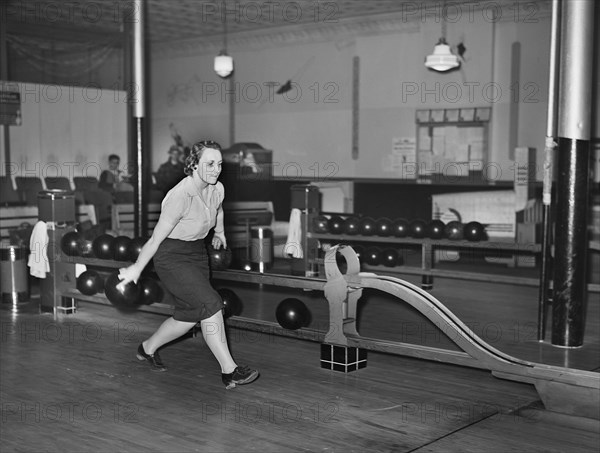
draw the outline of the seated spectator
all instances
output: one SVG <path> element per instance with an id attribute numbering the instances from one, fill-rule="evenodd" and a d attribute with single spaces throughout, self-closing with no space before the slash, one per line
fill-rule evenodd
<path id="1" fill-rule="evenodd" d="M 112 193 L 123 191 L 128 192 L 133 191 L 133 187 L 129 182 L 130 176 L 125 174 L 126 173 L 119 169 L 120 161 L 120 157 L 112 153 L 109 157 L 109 169 L 103 171 L 100 176 L 99 183 L 99 187 L 103 190 Z"/>
<path id="2" fill-rule="evenodd" d="M 185 176 L 184 170 L 185 166 L 183 162 L 184 156 L 184 151 L 179 147 L 173 144 L 168 152 L 169 156 L 168 160 L 161 165 L 155 175 L 156 183 L 157 188 L 166 194 L 169 190 L 179 183 Z"/>

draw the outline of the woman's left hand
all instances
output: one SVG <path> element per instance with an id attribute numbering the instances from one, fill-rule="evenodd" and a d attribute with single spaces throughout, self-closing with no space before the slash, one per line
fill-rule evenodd
<path id="1" fill-rule="evenodd" d="M 212 240 L 212 245 L 214 249 L 218 249 L 222 247 L 227 249 L 227 243 L 224 232 L 220 232 L 220 233 L 215 232 L 213 237 Z"/>

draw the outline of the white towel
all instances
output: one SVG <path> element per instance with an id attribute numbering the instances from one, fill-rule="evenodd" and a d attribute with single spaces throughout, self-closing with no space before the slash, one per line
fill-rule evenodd
<path id="1" fill-rule="evenodd" d="M 294 258 L 303 258 L 303 252 L 301 244 L 302 236 L 301 216 L 301 212 L 298 208 L 291 209 L 287 240 L 284 249 L 284 253 Z"/>
<path id="2" fill-rule="evenodd" d="M 30 268 L 30 275 L 40 278 L 46 278 L 46 273 L 50 273 L 50 270 L 47 252 L 49 237 L 48 239 L 47 227 L 46 223 L 42 221 L 38 221 L 32 231 L 30 242 L 30 253 L 28 261 L 28 265 Z"/>

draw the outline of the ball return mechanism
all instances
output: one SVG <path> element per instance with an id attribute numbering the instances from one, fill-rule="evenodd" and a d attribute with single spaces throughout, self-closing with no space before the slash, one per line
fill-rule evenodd
<path id="1" fill-rule="evenodd" d="M 324 286 L 324 292 L 329 304 L 330 318 L 330 328 L 323 340 L 328 343 L 377 351 L 489 370 L 496 377 L 534 385 L 546 409 L 551 411 L 590 418 L 600 419 L 600 374 L 595 372 L 547 365 L 522 360 L 506 354 L 486 343 L 435 297 L 419 287 L 400 279 L 360 271 L 360 265 L 356 254 L 350 246 L 334 246 L 325 255 L 325 270 L 327 281 Z M 407 303 L 431 321 L 449 337 L 462 351 L 455 351 L 425 346 L 362 337 L 356 329 L 357 304 L 365 287 L 391 294 L 400 302 Z M 338 252 L 345 258 L 347 270 L 344 275 L 340 270 L 335 256 Z"/>

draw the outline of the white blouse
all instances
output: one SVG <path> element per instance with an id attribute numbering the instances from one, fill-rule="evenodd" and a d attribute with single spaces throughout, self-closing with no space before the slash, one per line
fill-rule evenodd
<path id="1" fill-rule="evenodd" d="M 205 238 L 209 232 L 216 224 L 217 213 L 224 199 L 224 188 L 221 182 L 208 186 L 207 199 L 203 200 L 192 176 L 187 176 L 167 193 L 162 202 L 160 219 L 175 226 L 167 238 L 191 241 Z"/>

